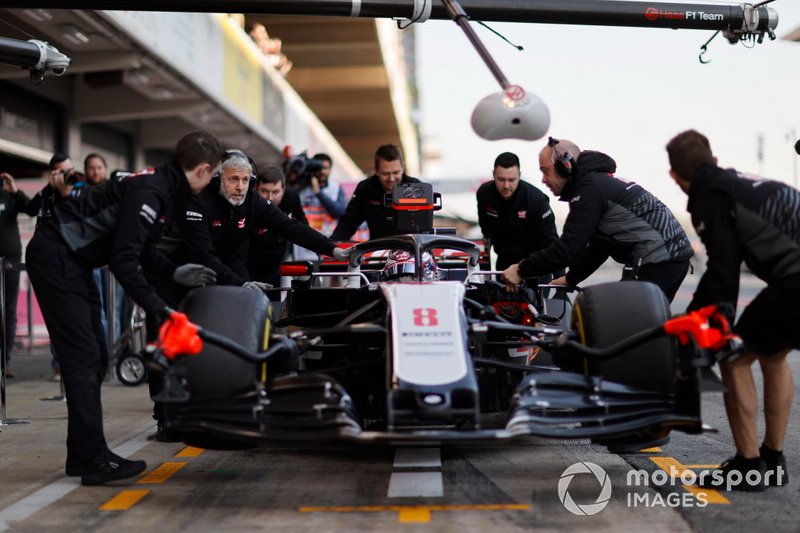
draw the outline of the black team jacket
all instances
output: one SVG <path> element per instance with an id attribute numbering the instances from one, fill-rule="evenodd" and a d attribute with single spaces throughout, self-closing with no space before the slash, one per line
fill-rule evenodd
<path id="1" fill-rule="evenodd" d="M 726 303 L 735 311 L 739 288 L 740 266 L 743 261 L 753 273 L 768 284 L 800 275 L 800 191 L 780 182 L 744 176 L 731 169 L 723 169 L 709 164 L 701 166 L 692 180 L 689 192 L 688 209 L 694 226 L 706 248 L 708 257 L 707 268 L 699 283 L 689 309 L 695 309 L 712 304 Z"/>
<path id="2" fill-rule="evenodd" d="M 497 268 L 503 270 L 509 266 L 519 262 L 531 253 L 545 248 L 558 239 L 553 211 L 550 207 L 548 198 L 544 193 L 528 182 L 521 181 L 512 196 L 507 200 L 500 195 L 493 180 L 481 185 L 476 193 L 478 209 L 479 224 L 484 237 L 490 239 L 497 255 Z"/>
<path id="3" fill-rule="evenodd" d="M 560 196 L 561 201 L 569 202 L 569 211 L 560 239 L 545 249 L 531 254 L 518 265 L 521 276 L 527 278 L 553 272 L 565 267 L 571 268 L 566 276 L 569 284 L 576 285 L 588 277 L 610 257 L 621 264 L 642 265 L 664 262 L 688 261 L 693 252 L 686 233 L 666 206 L 638 184 L 613 177 L 616 165 L 613 159 L 601 152 L 585 151 L 579 155 L 577 166 Z"/>
<path id="4" fill-rule="evenodd" d="M 385 192 L 377 175 L 373 175 L 359 182 L 344 212 L 330 238 L 335 241 L 348 241 L 361 224 L 366 221 L 369 229 L 370 239 L 373 239 L 395 235 L 392 219 L 392 208 L 384 206 L 384 198 Z M 420 183 L 418 179 L 403 174 L 401 183 Z"/>

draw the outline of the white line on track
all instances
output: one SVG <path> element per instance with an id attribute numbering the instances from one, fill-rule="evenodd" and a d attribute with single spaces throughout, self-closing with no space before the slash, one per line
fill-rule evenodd
<path id="1" fill-rule="evenodd" d="M 402 448 L 396 450 L 393 467 L 395 468 L 442 468 L 440 448 Z"/>
<path id="2" fill-rule="evenodd" d="M 443 484 L 441 472 L 395 472 L 391 475 L 388 493 L 388 497 L 392 498 L 411 497 L 439 497 L 443 496 Z"/>
<path id="3" fill-rule="evenodd" d="M 4 509 L 0 510 L 0 531 L 8 530 L 12 523 L 23 521 L 44 508 L 65 496 L 73 490 L 80 486 L 80 479 L 76 477 L 65 477 L 54 481 Z M 153 423 L 150 422 L 140 428 L 137 434 L 132 438 L 113 449 L 113 452 L 125 458 L 139 450 L 149 443 L 147 436 L 153 432 Z"/>

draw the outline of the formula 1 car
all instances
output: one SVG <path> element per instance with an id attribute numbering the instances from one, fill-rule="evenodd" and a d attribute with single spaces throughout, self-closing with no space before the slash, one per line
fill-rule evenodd
<path id="1" fill-rule="evenodd" d="M 396 210 L 397 226 L 428 230 L 363 242 L 351 247 L 348 263 L 327 262 L 328 272 L 313 271 L 310 265 L 292 264 L 287 270 L 306 277 L 295 281 L 277 318 L 263 295 L 236 287 L 207 287 L 191 292 L 162 328 L 160 342 L 150 358 L 165 374 L 165 388 L 156 399 L 168 403 L 166 428 L 190 444 L 211 448 L 232 447 L 269 439 L 342 439 L 360 442 L 438 441 L 517 438 L 527 436 L 591 439 L 618 451 L 637 450 L 665 440 L 672 429 L 701 433 L 700 394 L 716 353 L 735 341 L 725 320 L 713 307 L 671 319 L 667 300 L 656 285 L 634 281 L 602 284 L 582 289 L 572 305 L 571 326 L 546 312 L 546 287 L 510 293 L 487 272 L 478 270 L 481 249 L 474 242 L 431 231 L 434 196 L 427 184 L 411 184 L 421 191 L 394 190 L 394 206 L 415 205 L 419 210 Z M 334 278 L 334 286 L 320 287 L 319 279 Z M 425 202 L 410 204 L 401 201 L 416 196 Z"/>

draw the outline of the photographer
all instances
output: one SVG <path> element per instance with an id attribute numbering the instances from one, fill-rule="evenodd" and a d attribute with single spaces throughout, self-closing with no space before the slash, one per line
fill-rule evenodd
<path id="1" fill-rule="evenodd" d="M 302 206 L 311 227 L 327 235 L 333 232 L 335 228 L 335 222 L 344 214 L 347 204 L 343 190 L 339 184 L 329 181 L 332 165 L 332 159 L 326 154 L 320 153 L 315 155 L 312 159 L 320 164 L 320 168 L 310 177 L 309 184 L 301 189 L 299 193 Z"/>
<path id="2" fill-rule="evenodd" d="M 331 237 L 335 241 L 349 240 L 362 222 L 366 221 L 369 228 L 370 240 L 393 235 L 394 231 L 392 224 L 392 208 L 384 206 L 384 195 L 392 192 L 395 186 L 400 183 L 419 183 L 421 180 L 405 175 L 403 158 L 398 146 L 387 144 L 379 147 L 375 154 L 375 174 L 361 181 L 357 186 L 347 207 Z"/>
<path id="3" fill-rule="evenodd" d="M 28 204 L 25 211 L 29 216 L 48 217 L 52 216 L 53 206 L 68 198 L 75 198 L 81 195 L 85 183 L 84 176 L 75 170 L 73 162 L 67 154 L 56 152 L 51 158 L 49 164 L 48 183 L 40 192 L 35 195 Z"/>
<path id="4" fill-rule="evenodd" d="M 37 227 L 42 220 L 51 217 L 54 206 L 66 200 L 78 198 L 83 193 L 84 176 L 75 170 L 74 165 L 70 157 L 66 153 L 56 152 L 51 158 L 49 163 L 48 184 L 30 200 L 23 211 L 30 216 L 38 216 Z M 53 346 L 51 343 L 51 352 L 53 356 L 51 362 L 52 378 L 55 382 L 61 379 L 59 363 Z"/>
<path id="5" fill-rule="evenodd" d="M 335 229 L 337 220 L 344 214 L 347 204 L 343 189 L 338 183 L 330 182 L 329 177 L 332 167 L 332 160 L 327 154 L 319 153 L 311 159 L 306 171 L 309 176 L 305 181 L 301 179 L 299 183 L 307 183 L 299 191 L 300 200 L 308 222 L 311 227 L 326 235 L 330 235 Z M 316 254 L 296 245 L 293 252 L 294 260 L 316 259 Z"/>

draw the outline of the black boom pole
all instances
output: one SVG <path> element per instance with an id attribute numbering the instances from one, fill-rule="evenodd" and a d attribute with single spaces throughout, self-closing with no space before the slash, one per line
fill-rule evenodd
<path id="1" fill-rule="evenodd" d="M 743 34 L 770 33 L 777 25 L 777 13 L 772 9 L 765 7 L 754 8 L 752 4 L 734 5 L 594 0 L 463 0 L 459 2 L 471 19 L 486 21 L 616 26 L 712 30 L 720 30 Z M 208 12 L 233 12 L 270 14 L 415 19 L 420 22 L 429 17 L 435 19 L 451 19 L 441 0 L 68 0 L 3 0 L 3 8 L 46 8 L 151 11 Z"/>

